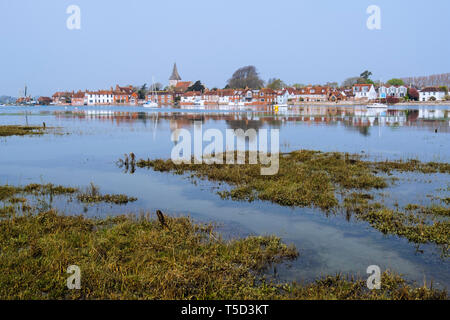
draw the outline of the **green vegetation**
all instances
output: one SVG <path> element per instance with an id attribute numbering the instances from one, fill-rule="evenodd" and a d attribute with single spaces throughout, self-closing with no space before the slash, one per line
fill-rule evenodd
<path id="1" fill-rule="evenodd" d="M 169 227 L 165 228 L 148 214 L 137 217 L 124 216 L 99 220 L 90 219 L 80 216 L 63 216 L 51 210 L 34 215 L 25 213 L 12 215 L 0 220 L 0 299 L 448 299 L 447 292 L 425 287 L 417 288 L 408 284 L 400 276 L 387 273 L 382 274 L 382 290 L 368 290 L 365 281 L 346 278 L 340 275 L 327 277 L 307 285 L 292 283 L 275 283 L 262 274 L 270 265 L 297 258 L 298 254 L 295 248 L 284 244 L 276 237 L 253 237 L 224 241 L 214 231 L 212 226 L 195 224 L 187 218 L 165 218 Z M 81 271 L 81 290 L 67 290 L 66 282 L 69 275 L 66 271 L 69 265 L 78 265 Z"/>
<path id="2" fill-rule="evenodd" d="M 282 79 L 276 78 L 272 78 L 268 80 L 267 85 L 266 87 L 275 90 L 279 90 L 287 87 L 286 83 L 281 80 Z"/>
<path id="3" fill-rule="evenodd" d="M 43 127 L 37 126 L 31 126 L 9 125 L 0 125 L 0 137 L 13 136 L 37 135 L 41 135 L 45 133 L 48 128 L 41 126 Z"/>
<path id="4" fill-rule="evenodd" d="M 387 81 L 387 84 L 397 86 L 404 85 L 404 81 L 402 79 L 394 78 Z"/>
<path id="5" fill-rule="evenodd" d="M 191 177 L 229 183 L 230 189 L 218 192 L 221 197 L 236 200 L 253 201 L 257 199 L 270 201 L 284 206 L 317 207 L 327 212 L 345 212 L 348 218 L 353 215 L 359 220 L 368 222 L 374 228 L 386 234 L 391 234 L 406 238 L 413 243 L 424 243 L 431 242 L 443 247 L 444 256 L 447 254 L 450 243 L 450 221 L 440 218 L 449 216 L 448 208 L 436 206 L 401 210 L 388 208 L 382 204 L 373 201 L 374 197 L 367 192 L 388 187 L 392 172 L 417 172 L 425 174 L 439 173 L 450 174 L 450 164 L 431 162 L 425 163 L 416 160 L 400 161 L 364 161 L 361 156 L 334 152 L 325 153 L 316 151 L 303 150 L 280 155 L 279 172 L 273 176 L 264 176 L 260 174 L 261 165 L 199 164 L 184 164 L 176 165 L 170 160 L 138 160 L 136 166 L 142 168 L 147 167 L 157 171 L 179 174 L 189 173 Z"/>
<path id="6" fill-rule="evenodd" d="M 374 228 L 385 234 L 391 234 L 406 238 L 411 242 L 418 244 L 423 243 L 433 243 L 441 246 L 443 258 L 447 256 L 450 243 L 450 221 L 440 219 L 440 217 L 450 216 L 449 208 L 437 206 L 427 207 L 409 204 L 403 210 L 395 209 L 390 209 L 379 203 L 371 201 L 374 198 L 370 195 L 362 193 L 353 193 L 344 199 L 343 206 L 346 211 L 348 217 L 354 215 L 357 219 L 368 222 Z"/>
<path id="7" fill-rule="evenodd" d="M 91 183 L 90 187 L 84 191 L 80 191 L 78 188 L 59 186 L 55 185 L 48 183 L 50 184 L 31 184 L 24 186 L 18 186 L 4 185 L 0 186 L 0 202 L 4 202 L 4 207 L 0 211 L 0 217 L 3 210 L 9 211 L 7 204 L 16 204 L 21 203 L 25 206 L 27 206 L 27 199 L 23 196 L 49 196 L 51 200 L 53 196 L 67 196 L 76 195 L 77 200 L 83 203 L 97 203 L 101 202 L 110 203 L 121 205 L 136 201 L 136 198 L 125 195 L 110 194 L 102 195 L 99 191 L 98 187 Z"/>
<path id="8" fill-rule="evenodd" d="M 119 205 L 127 204 L 129 202 L 133 202 L 138 199 L 133 197 L 129 197 L 126 195 L 121 194 L 117 194 L 112 195 L 108 194 L 104 195 L 100 194 L 98 187 L 91 183 L 91 184 L 86 191 L 78 194 L 77 198 L 80 202 L 87 203 L 101 203 L 99 202 L 111 203 Z"/>
<path id="9" fill-rule="evenodd" d="M 261 165 L 200 164 L 184 164 L 176 165 L 170 160 L 140 160 L 136 163 L 137 167 L 151 167 L 156 171 L 180 173 L 190 172 L 200 178 L 206 178 L 213 181 L 221 181 L 226 182 L 233 186 L 233 190 L 220 193 L 222 197 L 228 197 L 238 200 L 252 200 L 256 199 L 267 200 L 286 206 L 315 206 L 328 211 L 339 205 L 335 195 L 336 188 L 347 189 L 357 188 L 362 189 L 383 188 L 387 186 L 385 179 L 374 174 L 366 162 L 359 160 L 359 156 L 337 153 L 323 153 L 316 151 L 303 150 L 280 156 L 280 165 L 278 174 L 273 176 L 264 176 L 260 174 Z"/>
<path id="10" fill-rule="evenodd" d="M 188 86 L 187 92 L 194 91 L 200 92 L 204 92 L 205 90 L 205 86 L 202 84 L 200 80 L 199 80 L 194 83 L 194 84 L 189 87 Z"/>

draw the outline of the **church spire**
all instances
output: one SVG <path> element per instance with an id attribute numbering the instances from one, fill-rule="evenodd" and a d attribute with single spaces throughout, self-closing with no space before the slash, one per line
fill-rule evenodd
<path id="1" fill-rule="evenodd" d="M 174 64 L 173 71 L 171 77 L 168 79 L 171 80 L 180 81 L 181 79 L 181 78 L 178 72 L 177 67 L 175 62 Z"/>

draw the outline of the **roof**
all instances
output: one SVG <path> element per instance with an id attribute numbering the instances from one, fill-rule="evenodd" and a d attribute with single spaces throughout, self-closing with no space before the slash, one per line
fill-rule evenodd
<path id="1" fill-rule="evenodd" d="M 84 98 L 85 96 L 85 92 L 82 92 L 80 91 L 78 92 L 74 94 L 73 93 L 73 98 Z"/>
<path id="2" fill-rule="evenodd" d="M 181 79 L 181 78 L 178 72 L 177 67 L 175 62 L 174 64 L 173 71 L 171 76 L 170 76 L 169 80 L 175 80 L 180 81 Z"/>
<path id="3" fill-rule="evenodd" d="M 424 92 L 445 92 L 445 89 L 444 88 L 434 87 L 426 87 L 419 91 Z"/>

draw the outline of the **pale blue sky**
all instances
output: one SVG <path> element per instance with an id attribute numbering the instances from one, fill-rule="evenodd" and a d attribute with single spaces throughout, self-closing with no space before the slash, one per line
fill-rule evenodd
<path id="1" fill-rule="evenodd" d="M 356 75 L 367 69 L 373 72 L 373 78 L 386 80 L 393 77 L 425 75 L 450 72 L 450 0 L 419 1 L 415 0 L 317 0 L 313 1 L 293 0 L 175 0 L 169 1 L 119 0 L 0 0 L 0 94 L 16 95 L 26 82 L 32 95 L 49 95 L 58 90 L 108 88 L 115 85 L 150 83 L 153 75 L 157 81 L 167 84 L 173 63 L 177 62 L 181 77 L 185 80 L 201 80 L 209 87 L 223 87 L 236 69 L 249 64 L 255 65 L 264 79 L 278 77 L 289 83 L 324 83 L 328 81 L 342 82 L 345 78 Z M 68 30 L 66 8 L 73 3 L 81 8 L 81 30 Z M 381 30 L 368 30 L 366 8 L 373 3 L 381 8 Z"/>

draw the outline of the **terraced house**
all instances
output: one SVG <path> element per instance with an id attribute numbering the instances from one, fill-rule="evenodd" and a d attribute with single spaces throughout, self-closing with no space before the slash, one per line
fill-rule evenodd
<path id="1" fill-rule="evenodd" d="M 388 97 L 402 98 L 406 97 L 408 88 L 406 86 L 402 85 L 383 85 L 378 88 L 378 96 L 380 99 L 384 99 Z"/>
<path id="2" fill-rule="evenodd" d="M 310 102 L 321 102 L 328 101 L 328 94 L 330 90 L 330 88 L 329 87 L 321 86 L 309 86 L 307 87 L 301 88 L 298 95 L 300 100 Z"/>
<path id="3" fill-rule="evenodd" d="M 113 104 L 114 102 L 114 92 L 111 90 L 100 90 L 98 91 L 88 91 L 86 92 L 87 100 L 87 104 L 90 105 L 102 105 Z"/>
<path id="4" fill-rule="evenodd" d="M 174 95 L 172 92 L 166 91 L 158 91 L 154 93 L 155 94 L 150 93 L 147 95 L 146 100 L 149 101 L 153 101 L 153 99 L 160 105 L 169 105 L 173 104 L 174 100 Z"/>
<path id="5" fill-rule="evenodd" d="M 277 99 L 277 94 L 274 90 L 267 88 L 264 88 L 260 89 L 246 89 L 242 91 L 242 95 L 240 100 L 247 104 L 248 105 L 252 105 L 271 104 L 276 103 Z"/>

